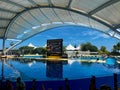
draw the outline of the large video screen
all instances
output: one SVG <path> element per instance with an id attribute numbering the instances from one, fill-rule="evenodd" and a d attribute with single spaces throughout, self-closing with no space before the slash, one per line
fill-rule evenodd
<path id="1" fill-rule="evenodd" d="M 62 44 L 63 40 L 61 39 L 53 39 L 51 40 L 47 40 L 47 56 L 62 56 L 62 47 L 63 45 Z"/>

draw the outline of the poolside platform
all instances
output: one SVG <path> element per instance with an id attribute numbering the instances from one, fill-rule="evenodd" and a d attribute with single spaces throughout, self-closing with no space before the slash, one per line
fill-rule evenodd
<path id="1" fill-rule="evenodd" d="M 1 55 L 0 58 L 7 58 L 7 56 L 5 55 Z"/>

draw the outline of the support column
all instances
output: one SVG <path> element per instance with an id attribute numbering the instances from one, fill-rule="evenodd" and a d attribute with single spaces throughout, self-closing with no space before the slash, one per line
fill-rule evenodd
<path id="1" fill-rule="evenodd" d="M 3 52 L 2 50 L 2 55 L 5 55 L 4 50 L 5 52 L 5 39 L 3 39 L 3 43 L 2 48 Z"/>
<path id="2" fill-rule="evenodd" d="M 1 70 L 2 82 L 4 79 L 4 66 L 5 58 L 0 59 L 2 60 L 2 66 Z"/>

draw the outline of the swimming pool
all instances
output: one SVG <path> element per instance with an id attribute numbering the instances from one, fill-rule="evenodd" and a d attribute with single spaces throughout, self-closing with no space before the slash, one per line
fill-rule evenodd
<path id="1" fill-rule="evenodd" d="M 41 55 L 24 55 L 23 58 L 43 58 L 43 56 Z"/>
<path id="2" fill-rule="evenodd" d="M 73 79 L 78 79 L 89 78 L 92 76 L 90 75 L 95 75 L 97 77 L 113 76 L 113 72 L 114 73 L 120 74 L 120 65 L 115 63 L 114 65 L 110 65 L 106 63 L 100 62 L 94 61 L 96 62 L 90 62 L 90 60 L 86 62 L 86 61 L 78 59 L 76 60 L 49 60 L 31 59 L 27 59 L 21 58 L 23 59 L 5 59 L 0 61 L 0 71 L 1 75 L 0 78 L 5 79 L 16 80 L 16 78 L 20 76 L 24 80 L 28 81 L 34 79 L 42 81 L 55 80 L 62 80 L 66 78 L 66 77 L 72 80 Z"/>

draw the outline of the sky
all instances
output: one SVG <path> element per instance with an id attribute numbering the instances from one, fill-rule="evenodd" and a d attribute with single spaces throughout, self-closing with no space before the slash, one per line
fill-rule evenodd
<path id="1" fill-rule="evenodd" d="M 117 39 L 109 36 L 103 33 L 96 30 L 95 30 L 88 28 L 80 26 L 65 26 L 61 27 L 55 28 L 48 30 L 47 30 L 36 35 L 29 39 L 25 41 L 16 47 L 18 48 L 22 46 L 26 46 L 30 43 L 31 43 L 36 46 L 39 47 L 41 47 L 45 45 L 48 39 L 63 39 L 63 46 L 66 46 L 70 44 L 74 46 L 74 45 L 78 46 L 83 43 L 89 42 L 93 45 L 97 46 L 98 48 L 98 50 L 101 46 L 105 46 L 107 49 L 107 50 L 111 51 L 113 46 L 114 45 L 118 43 L 119 41 L 120 43 L 120 40 Z M 9 44 L 7 44 L 5 45 L 9 47 Z"/>

